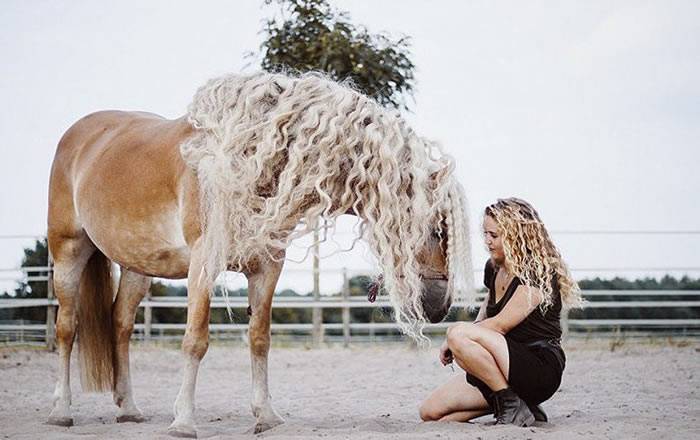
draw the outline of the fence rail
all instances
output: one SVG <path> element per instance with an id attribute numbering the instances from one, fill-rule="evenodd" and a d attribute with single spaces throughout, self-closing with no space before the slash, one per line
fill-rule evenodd
<path id="1" fill-rule="evenodd" d="M 342 309 L 342 323 L 320 323 L 315 317 L 313 323 L 281 324 L 271 324 L 272 331 L 276 333 L 300 333 L 306 335 L 319 335 L 342 340 L 346 345 L 352 340 L 362 340 L 366 333 L 371 341 L 376 332 L 398 334 L 398 329 L 395 323 L 367 323 L 351 322 L 350 310 L 358 308 L 379 308 L 390 307 L 389 302 L 380 298 L 376 303 L 368 303 L 365 298 L 349 297 L 348 276 L 374 273 L 373 269 L 361 269 L 349 271 L 345 268 L 303 269 L 286 268 L 285 273 L 305 272 L 314 275 L 316 281 L 319 274 L 342 273 L 343 277 L 342 297 L 316 299 L 278 296 L 273 303 L 273 309 L 312 309 L 316 318 L 325 309 Z M 17 308 L 38 307 L 46 308 L 46 322 L 24 322 L 0 323 L 0 342 L 10 343 L 19 342 L 45 343 L 49 348 L 53 348 L 55 341 L 55 319 L 58 303 L 54 297 L 51 275 L 52 267 L 48 266 L 0 268 L 0 281 L 47 282 L 48 298 L 26 299 L 0 299 L 0 310 Z M 562 325 L 565 336 L 593 333 L 601 336 L 606 330 L 616 332 L 623 331 L 629 335 L 659 334 L 659 330 L 667 329 L 673 334 L 700 336 L 700 319 L 570 319 L 567 311 L 562 316 Z M 585 305 L 586 309 L 621 309 L 642 308 L 646 309 L 689 308 L 694 310 L 700 308 L 700 291 L 617 291 L 602 290 L 583 292 L 588 301 Z M 186 308 L 186 297 L 148 297 L 139 304 L 143 310 L 144 322 L 135 324 L 135 336 L 147 340 L 153 338 L 177 338 L 185 328 L 185 323 L 153 323 L 153 310 L 160 308 Z M 696 236 L 700 235 L 699 229 L 673 230 L 562 230 L 549 231 L 557 235 L 675 235 Z M 691 261 L 688 267 L 572 267 L 571 272 L 700 272 L 700 266 Z M 210 324 L 210 330 L 220 336 L 233 337 L 243 336 L 247 328 L 246 324 L 236 323 Z M 230 307 L 236 309 L 247 308 L 247 298 L 233 297 L 227 301 L 218 297 L 212 299 L 211 307 L 216 308 Z M 0 240 L 42 240 L 46 235 L 30 234 L 0 235 Z M 427 326 L 426 331 L 432 333 L 444 332 L 450 321 Z M 315 281 L 315 292 L 318 293 L 318 283 Z M 480 231 L 471 231 L 472 235 L 478 235 Z M 479 300 L 471 306 L 478 307 Z M 632 296 L 636 297 L 629 301 L 625 300 Z M 620 300 L 609 300 L 611 296 Z M 699 316 L 693 312 L 692 317 Z"/>
<path id="2" fill-rule="evenodd" d="M 398 326 L 394 323 L 365 323 L 351 322 L 349 310 L 357 308 L 391 308 L 390 301 L 380 300 L 370 304 L 364 297 L 349 297 L 345 291 L 344 296 L 316 300 L 304 297 L 276 297 L 273 303 L 273 309 L 342 309 L 342 323 L 320 323 L 320 332 L 324 337 L 339 338 L 347 345 L 353 338 L 362 340 L 366 334 L 372 339 L 378 331 L 398 334 Z M 583 309 L 638 308 L 700 308 L 700 300 L 691 299 L 671 300 L 658 298 L 678 297 L 700 297 L 700 291 L 628 291 L 601 290 L 583 292 L 587 300 Z M 565 337 L 581 334 L 588 334 L 606 329 L 618 332 L 627 329 L 637 332 L 641 329 L 652 331 L 667 329 L 685 336 L 700 336 L 700 319 L 568 319 L 568 312 L 563 311 L 562 324 Z M 135 336 L 141 339 L 170 339 L 179 337 L 186 327 L 185 323 L 152 323 L 152 312 L 154 308 L 187 308 L 187 297 L 155 297 L 142 300 L 140 306 L 144 311 L 144 323 L 135 324 Z M 17 342 L 44 343 L 53 348 L 55 334 L 54 313 L 48 313 L 47 323 L 22 323 L 0 324 L 0 342 L 12 343 Z M 50 298 L 32 299 L 0 299 L 0 309 L 24 307 L 44 307 L 54 311 L 58 300 Z M 273 333 L 311 334 L 315 329 L 313 323 L 298 323 L 290 324 L 272 323 L 271 328 Z M 212 323 L 209 328 L 214 334 L 221 333 L 229 337 L 243 336 L 249 326 L 239 323 Z M 211 300 L 211 308 L 245 309 L 248 305 L 247 298 L 241 297 L 220 298 L 216 297 Z M 595 298 L 604 296 L 625 297 L 633 296 L 657 298 L 646 301 L 635 300 L 631 301 L 596 301 Z M 429 334 L 441 334 L 452 322 L 427 325 L 425 331 Z M 457 303 L 452 307 L 478 306 L 483 299 L 482 295 L 473 304 Z"/>

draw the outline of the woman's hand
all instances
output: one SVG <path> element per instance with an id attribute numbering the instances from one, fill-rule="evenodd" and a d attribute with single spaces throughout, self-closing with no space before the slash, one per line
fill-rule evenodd
<path id="1" fill-rule="evenodd" d="M 440 350 L 440 355 L 439 353 L 440 361 L 444 367 L 445 366 L 452 363 L 453 361 L 453 355 L 451 351 L 448 346 L 447 340 L 445 340 L 445 342 L 441 345 Z"/>

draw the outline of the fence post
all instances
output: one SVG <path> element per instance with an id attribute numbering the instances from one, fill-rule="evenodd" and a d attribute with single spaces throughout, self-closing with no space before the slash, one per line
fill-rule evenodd
<path id="1" fill-rule="evenodd" d="M 150 305 L 146 305 L 144 308 L 144 341 L 151 341 L 152 319 L 152 309 Z M 151 292 L 150 286 L 145 296 L 146 301 L 149 302 L 151 301 Z"/>
<path id="2" fill-rule="evenodd" d="M 349 347 L 350 343 L 351 336 L 350 331 L 350 308 L 346 306 L 342 308 L 343 337 L 344 343 L 344 347 Z M 343 275 L 343 279 L 342 300 L 345 302 L 349 301 L 349 279 L 348 277 L 347 268 L 343 267 L 342 271 Z"/>
<path id="3" fill-rule="evenodd" d="M 49 303 L 47 306 L 46 321 L 46 346 L 49 351 L 55 351 L 56 347 L 56 329 L 55 325 L 56 319 L 56 306 Z M 47 263 L 48 267 L 47 278 L 47 298 L 50 303 L 55 298 L 54 297 L 53 266 L 53 259 L 49 250 Z"/>
<path id="4" fill-rule="evenodd" d="M 563 309 L 563 312 L 561 320 L 562 332 L 562 341 L 567 341 L 569 336 L 569 309 L 568 307 Z"/>
<path id="5" fill-rule="evenodd" d="M 315 302 L 320 301 L 319 261 L 319 242 L 318 223 L 314 231 L 313 270 L 313 298 Z M 312 342 L 314 347 L 320 347 L 323 341 L 323 319 L 322 315 L 323 309 L 317 307 L 313 307 L 312 312 Z"/>

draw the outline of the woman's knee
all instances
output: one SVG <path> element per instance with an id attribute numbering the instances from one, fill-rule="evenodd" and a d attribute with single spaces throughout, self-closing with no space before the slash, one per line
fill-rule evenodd
<path id="1" fill-rule="evenodd" d="M 448 346 L 453 350 L 458 347 L 472 345 L 477 337 L 477 327 L 470 323 L 459 323 L 450 328 L 447 334 L 447 338 Z"/>
<path id="2" fill-rule="evenodd" d="M 435 421 L 439 420 L 442 416 L 439 411 L 437 407 L 428 400 L 425 400 L 421 405 L 419 409 L 419 413 L 421 420 L 426 421 Z"/>

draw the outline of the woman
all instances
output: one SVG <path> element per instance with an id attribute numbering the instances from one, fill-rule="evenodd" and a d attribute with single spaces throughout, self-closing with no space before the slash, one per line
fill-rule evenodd
<path id="1" fill-rule="evenodd" d="M 559 387 L 565 364 L 565 356 L 560 344 L 561 330 L 559 319 L 563 302 L 570 306 L 580 302 L 579 290 L 534 208 L 527 202 L 514 198 L 499 200 L 485 209 L 483 226 L 485 242 L 490 254 L 484 270 L 484 284 L 489 290 L 474 323 L 458 323 L 448 329 L 447 337 L 440 350 L 440 360 L 444 366 L 455 361 L 467 374 L 466 382 L 461 374 L 434 391 L 421 406 L 420 415 L 423 420 L 467 421 L 493 411 L 497 424 L 514 424 L 527 427 L 536 421 L 547 421 L 546 413 L 537 405 L 550 398 Z"/>

